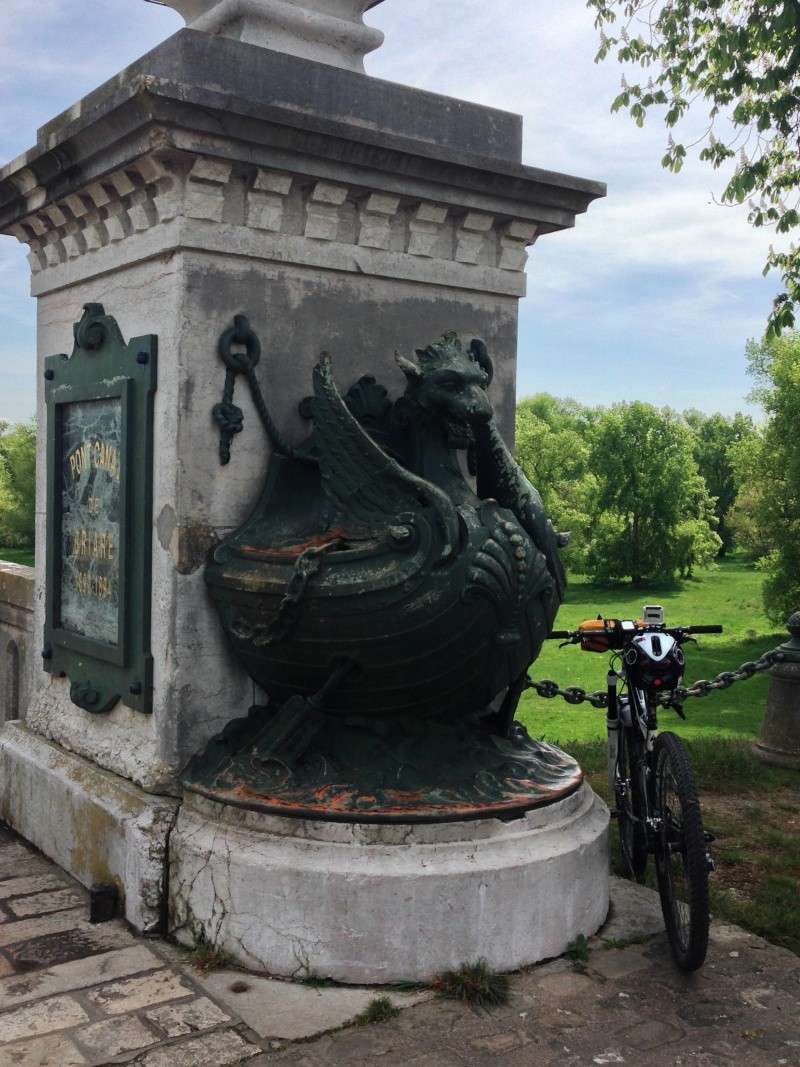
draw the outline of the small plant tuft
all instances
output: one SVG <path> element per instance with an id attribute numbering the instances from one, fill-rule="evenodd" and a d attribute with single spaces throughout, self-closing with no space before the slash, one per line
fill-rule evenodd
<path id="1" fill-rule="evenodd" d="M 480 959 L 473 963 L 462 965 L 459 969 L 445 972 L 436 978 L 432 984 L 433 989 L 441 996 L 464 1001 L 474 1006 L 487 1008 L 505 1004 L 509 998 L 509 980 L 507 975 L 493 972 L 485 959 Z"/>
<path id="2" fill-rule="evenodd" d="M 400 1013 L 400 1009 L 395 1006 L 389 997 L 381 996 L 372 999 L 367 1006 L 354 1020 L 355 1024 L 361 1026 L 385 1022 L 397 1017 Z"/>
<path id="3" fill-rule="evenodd" d="M 607 950 L 621 950 L 631 946 L 643 944 L 650 940 L 650 935 L 646 934 L 634 935 L 628 938 L 601 938 L 602 947 Z"/>
<path id="4" fill-rule="evenodd" d="M 233 956 L 226 951 L 214 945 L 201 937 L 188 952 L 188 962 L 198 971 L 203 974 L 208 974 L 214 971 L 231 968 L 236 965 Z"/>
<path id="5" fill-rule="evenodd" d="M 589 951 L 588 940 L 584 934 L 579 934 L 568 946 L 565 955 L 570 959 L 576 962 L 586 963 L 589 958 Z"/>

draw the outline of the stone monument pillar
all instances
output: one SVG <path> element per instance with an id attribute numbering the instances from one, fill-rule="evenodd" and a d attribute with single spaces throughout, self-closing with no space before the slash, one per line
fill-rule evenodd
<path id="1" fill-rule="evenodd" d="M 173 862 L 173 925 L 184 939 L 212 936 L 229 947 L 242 931 L 216 923 L 231 899 L 188 900 L 185 889 L 205 846 L 209 815 L 198 799 L 173 830 L 184 797 L 179 774 L 206 743 L 262 697 L 230 653 L 204 583 L 207 554 L 248 515 L 256 501 L 269 451 L 251 401 L 242 394 L 243 428 L 234 440 L 236 462 L 221 468 L 213 413 L 226 374 L 217 354 L 218 336 L 244 311 L 264 344 L 258 376 L 275 421 L 292 442 L 308 431 L 298 410 L 320 350 L 333 352 L 340 381 L 373 373 L 397 396 L 404 382 L 392 358 L 449 331 L 486 340 L 496 363 L 490 395 L 506 438 L 513 436 L 518 301 L 525 294 L 527 249 L 539 238 L 570 226 L 605 189 L 599 183 L 521 164 L 520 117 L 364 76 L 362 55 L 378 45 L 380 35 L 362 24 L 366 0 L 173 0 L 189 25 L 40 129 L 34 147 L 0 170 L 0 230 L 27 245 L 38 312 L 38 416 L 41 433 L 37 475 L 36 622 L 43 656 L 30 669 L 31 698 L 23 719 L 0 727 L 0 816 L 84 883 L 116 883 L 128 921 L 145 931 L 164 924 L 167 859 Z M 607 815 L 585 785 L 551 818 L 532 812 L 526 825 L 542 846 L 530 852 L 516 824 L 475 823 L 493 866 L 517 871 L 494 902 L 529 892 L 524 856 L 563 854 L 563 864 L 541 879 L 546 931 L 531 938 L 528 912 L 507 959 L 518 963 L 561 951 L 574 935 L 597 928 L 607 905 L 605 842 Z M 387 874 L 418 871 L 420 859 L 370 831 L 311 825 L 308 837 L 322 836 L 317 856 L 338 857 L 343 900 L 364 857 L 387 851 L 380 875 L 391 893 L 401 884 Z M 475 876 L 473 835 L 446 826 L 419 838 L 422 850 L 469 876 L 454 893 L 484 893 Z M 259 939 L 243 958 L 285 974 L 317 936 L 309 926 L 275 953 Z M 74 479 L 94 471 L 110 495 L 80 497 L 89 519 L 68 530 L 69 459 Z M 296 840 L 270 854 L 269 865 L 296 872 L 268 892 L 285 900 L 308 859 Z M 348 966 L 338 946 L 320 963 L 339 977 L 401 977 L 370 962 Z M 125 463 L 85 420 L 84 405 L 105 399 L 107 422 Z M 112 599 L 117 640 L 97 631 L 101 599 Z M 76 565 L 66 625 L 67 556 L 90 559 L 93 577 Z M 303 907 L 324 906 L 325 888 L 312 879 Z M 288 831 L 282 822 L 267 828 L 268 853 Z M 435 901 L 453 887 L 445 878 L 427 883 Z M 400 967 L 407 978 L 430 971 L 431 963 Z M 127 548 L 123 561 L 114 538 L 123 523 Z M 263 832 L 247 815 L 234 832 Z M 125 500 L 124 519 L 102 510 Z M 264 874 L 253 868 L 244 881 L 258 887 Z M 108 521 L 98 534 L 92 506 Z M 358 857 L 338 845 L 365 844 Z M 553 828 L 576 825 L 572 839 Z M 477 934 L 468 951 L 483 955 Z M 471 931 L 481 919 L 470 906 Z"/>

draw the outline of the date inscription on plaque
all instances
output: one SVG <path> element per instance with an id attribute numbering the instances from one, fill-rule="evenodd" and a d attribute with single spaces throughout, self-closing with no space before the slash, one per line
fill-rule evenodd
<path id="1" fill-rule="evenodd" d="M 89 304 L 76 328 L 73 355 L 48 358 L 45 371 L 48 418 L 48 489 L 46 615 L 43 664 L 46 671 L 69 678 L 71 701 L 90 713 L 109 712 L 120 700 L 144 713 L 152 710 L 152 658 L 150 652 L 150 552 L 152 517 L 152 418 L 156 373 L 156 337 L 145 335 L 126 344 L 114 319 L 98 304 Z"/>
<path id="2" fill-rule="evenodd" d="M 108 398 L 66 404 L 62 413 L 61 527 L 60 619 L 62 627 L 83 636 L 114 645 L 119 642 L 121 510 L 120 488 L 121 484 L 122 412 L 120 398 Z"/>

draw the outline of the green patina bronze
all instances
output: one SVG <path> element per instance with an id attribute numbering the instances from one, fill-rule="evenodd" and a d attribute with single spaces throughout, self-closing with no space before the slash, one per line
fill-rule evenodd
<path id="1" fill-rule="evenodd" d="M 44 670 L 69 677 L 71 701 L 89 713 L 108 712 L 120 700 L 144 713 L 152 710 L 152 658 L 150 654 L 150 571 L 152 511 L 152 408 L 156 379 L 157 339 L 150 335 L 125 342 L 116 323 L 99 304 L 88 304 L 74 330 L 75 343 L 72 356 L 58 355 L 46 359 L 47 455 L 46 603 L 43 657 Z"/>
<path id="2" fill-rule="evenodd" d="M 268 695 L 270 703 L 231 725 L 191 762 L 184 776 L 187 787 L 227 802 L 282 813 L 354 820 L 402 821 L 507 814 L 550 802 L 578 788 L 582 775 L 576 763 L 556 748 L 532 741 L 513 720 L 528 668 L 541 648 L 562 598 L 565 578 L 559 557 L 560 539 L 545 515 L 540 496 L 515 462 L 498 432 L 488 392 L 494 368 L 483 341 L 465 345 L 452 333 L 409 358 L 396 357 L 408 385 L 396 402 L 372 376 L 361 377 L 343 397 L 335 384 L 331 358 L 324 353 L 313 373 L 314 394 L 300 405 L 313 427 L 304 444 L 290 447 L 276 431 L 252 370 L 260 348 L 242 316 L 234 327 L 223 335 L 220 352 L 228 370 L 224 398 L 214 413 L 223 434 L 223 462 L 242 413 L 232 404 L 235 375 L 246 375 L 273 448 L 263 495 L 247 522 L 216 549 L 205 576 L 233 650 L 247 672 Z"/>

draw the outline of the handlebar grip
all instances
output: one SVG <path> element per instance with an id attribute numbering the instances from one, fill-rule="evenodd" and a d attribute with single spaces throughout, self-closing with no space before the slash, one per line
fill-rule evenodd
<path id="1" fill-rule="evenodd" d="M 719 634 L 723 633 L 723 625 L 701 625 L 699 626 L 691 626 L 687 628 L 687 632 L 694 634 Z"/>
<path id="2" fill-rule="evenodd" d="M 573 632 L 566 630 L 562 630 L 558 631 L 553 631 L 548 634 L 547 640 L 559 639 L 562 640 L 568 639 L 573 636 Z"/>

